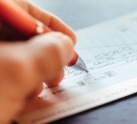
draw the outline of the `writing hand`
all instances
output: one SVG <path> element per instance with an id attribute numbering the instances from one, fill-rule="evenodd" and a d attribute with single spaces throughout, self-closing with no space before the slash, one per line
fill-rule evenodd
<path id="1" fill-rule="evenodd" d="M 1 39 L 0 46 L 0 100 L 0 123 L 6 123 L 17 115 L 24 108 L 28 98 L 33 94 L 34 95 L 42 89 L 42 83 L 43 81 L 47 83 L 47 85 L 56 85 L 62 80 L 64 73 L 63 67 L 70 61 L 73 56 L 74 49 L 74 45 L 76 41 L 75 33 L 65 24 L 59 19 L 53 15 L 47 12 L 42 11 L 25 0 L 13 0 L 21 7 L 36 19 L 39 20 L 50 27 L 53 30 L 59 32 L 53 32 L 36 36 L 26 40 L 22 35 L 8 25 L 1 21 L 0 22 L 0 35 Z M 11 40 L 15 42 L 10 42 L 10 36 L 12 36 Z"/>

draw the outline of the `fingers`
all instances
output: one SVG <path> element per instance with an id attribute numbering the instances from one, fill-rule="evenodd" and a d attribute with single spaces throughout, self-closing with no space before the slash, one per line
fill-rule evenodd
<path id="1" fill-rule="evenodd" d="M 1 67 L 0 74 L 1 76 L 0 81 L 3 80 L 5 81 L 4 85 L 6 86 L 7 85 L 13 89 L 14 92 L 14 88 L 16 92 L 20 92 L 15 96 L 20 97 L 25 97 L 27 93 L 28 94 L 32 92 L 38 85 L 37 83 L 42 81 L 51 82 L 58 74 L 61 69 L 70 61 L 73 56 L 74 48 L 74 46 L 71 39 L 67 36 L 61 33 L 49 33 L 45 35 L 40 35 L 33 38 L 28 41 L 30 42 L 25 42 L 5 43 L 6 42 L 0 43 L 0 69 Z"/>
<path id="2" fill-rule="evenodd" d="M 0 90 L 0 94 L 4 94 L 9 100 L 13 102 L 12 104 L 17 103 L 16 100 L 18 101 L 18 106 L 20 107 L 14 108 L 14 115 L 12 110 L 10 116 L 12 117 L 17 113 L 19 112 L 22 107 L 21 103 L 33 93 L 38 88 L 39 88 L 37 91 L 41 90 L 42 86 L 40 82 L 44 81 L 48 83 L 48 85 L 54 85 L 58 84 L 58 82 L 62 80 L 64 73 L 65 72 L 61 71 L 66 64 L 70 61 L 73 56 L 74 48 L 73 50 L 74 45 L 69 37 L 61 33 L 49 33 L 45 35 L 40 35 L 33 38 L 28 41 L 30 42 L 25 42 L 5 43 L 6 42 L 0 43 L 0 73 L 1 77 L 0 79 L 1 85 Z M 52 82 L 51 84 L 48 82 Z M 8 102 L 9 104 L 12 102 Z M 3 101 L 3 99 L 0 99 L 1 100 Z"/>
<path id="3" fill-rule="evenodd" d="M 45 35 L 42 35 L 35 37 L 28 42 L 27 47 L 27 52 L 30 56 L 30 57 L 33 61 L 33 65 L 35 69 L 36 74 L 39 79 L 39 81 L 44 81 L 49 82 L 55 78 L 58 74 L 61 69 L 72 59 L 74 50 L 74 46 L 71 39 L 67 36 L 62 34 L 63 33 L 49 33 Z"/>
<path id="4" fill-rule="evenodd" d="M 15 2 L 26 11 L 33 17 L 37 20 L 42 22 L 46 25 L 50 27 L 53 31 L 58 31 L 63 33 L 71 37 L 74 43 L 76 42 L 76 36 L 73 30 L 68 26 L 61 20 L 59 18 L 52 14 L 48 12 L 44 11 L 33 5 L 26 0 L 14 0 L 14 2 Z"/>
<path id="5" fill-rule="evenodd" d="M 19 0 L 15 0 L 17 3 L 27 11 L 36 19 L 42 22 L 46 25 L 50 27 L 52 30 L 61 32 L 67 35 L 72 38 L 72 39 L 75 44 L 76 40 L 76 36 L 73 30 L 68 26 L 61 20 L 59 18 L 52 14 L 48 12 L 44 11 L 30 3 L 26 1 L 22 0 L 18 1 Z"/>
<path id="6" fill-rule="evenodd" d="M 52 30 L 57 31 L 63 32 L 65 34 L 71 37 L 72 38 L 74 43 L 76 42 L 76 37 L 74 31 L 61 20 L 59 18 L 52 14 L 48 12 L 42 10 L 36 7 L 31 4 L 30 3 L 29 9 L 29 13 L 34 17 L 42 22 L 46 25 L 50 27 Z"/>

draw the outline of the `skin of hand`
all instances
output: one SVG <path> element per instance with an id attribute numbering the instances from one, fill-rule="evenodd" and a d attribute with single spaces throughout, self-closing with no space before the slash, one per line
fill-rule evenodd
<path id="1" fill-rule="evenodd" d="M 42 90 L 42 82 L 46 82 L 48 86 L 57 85 L 62 79 L 64 75 L 64 71 L 63 67 L 69 63 L 73 56 L 74 50 L 74 46 L 76 41 L 76 37 L 74 33 L 71 28 L 70 28 L 59 19 L 55 16 L 48 12 L 43 11 L 30 3 L 26 0 L 11 0 L 16 3 L 26 11 L 37 20 L 39 20 L 51 28 L 54 32 L 44 34 L 33 37 L 30 39 L 25 40 L 22 38 L 18 39 L 22 35 L 20 34 L 12 28 L 0 20 L 0 38 L 1 36 L 0 45 L 0 111 L 0 124 L 4 124 L 7 123 L 18 115 L 20 111 L 24 109 L 27 102 L 30 97 L 38 92 Z M 9 41 L 11 36 L 19 40 L 14 39 L 14 42 Z"/>

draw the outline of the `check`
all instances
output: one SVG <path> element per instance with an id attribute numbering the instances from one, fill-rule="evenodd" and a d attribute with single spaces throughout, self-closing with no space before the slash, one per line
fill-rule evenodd
<path id="1" fill-rule="evenodd" d="M 64 79 L 60 85 L 56 87 L 49 88 L 45 86 L 43 91 L 38 98 L 32 99 L 28 105 L 27 104 L 26 111 L 16 120 L 21 124 L 37 124 L 46 123 L 84 111 L 98 106 L 109 102 L 115 100 L 137 92 L 137 12 L 132 14 L 115 19 L 90 27 L 80 30 L 76 32 L 78 39 L 76 49 L 85 62 L 88 68 L 89 72 L 87 73 L 83 71 L 78 71 L 73 68 L 69 67 L 65 67 L 65 75 Z"/>

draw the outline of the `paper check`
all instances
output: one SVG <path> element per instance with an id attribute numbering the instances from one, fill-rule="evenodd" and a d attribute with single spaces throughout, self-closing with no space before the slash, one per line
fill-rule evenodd
<path id="1" fill-rule="evenodd" d="M 68 67 L 65 68 L 65 75 L 64 79 L 60 85 L 60 86 L 49 88 L 45 87 L 39 98 L 32 100 L 26 108 L 26 110 L 22 116 L 20 116 L 18 120 L 19 124 L 41 124 L 50 122 L 71 115 L 81 112 L 109 102 L 126 96 L 137 92 L 137 12 L 132 14 L 125 16 L 90 27 L 77 31 L 78 42 L 77 43 L 76 49 L 80 55 L 86 63 L 87 67 L 88 67 L 89 73 L 82 71 L 78 71 L 72 68 Z"/>

